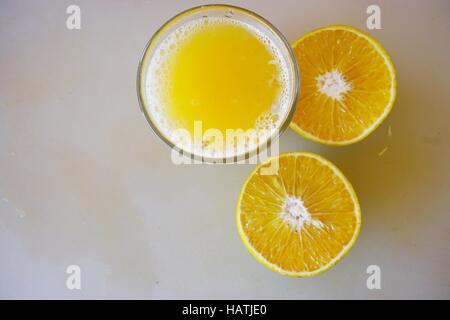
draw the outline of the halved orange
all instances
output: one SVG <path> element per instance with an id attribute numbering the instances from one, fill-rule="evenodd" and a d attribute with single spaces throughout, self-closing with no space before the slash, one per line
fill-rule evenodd
<path id="1" fill-rule="evenodd" d="M 375 130 L 387 116 L 393 105 L 396 94 L 396 77 L 394 67 L 390 58 L 381 45 L 371 36 L 353 27 L 337 25 L 321 28 L 306 34 L 293 43 L 293 49 L 298 61 L 301 78 L 300 98 L 297 105 L 297 109 L 290 127 L 301 135 L 317 142 L 332 145 L 347 145 L 361 140 Z"/>
<path id="2" fill-rule="evenodd" d="M 332 163 L 317 155 L 305 152 L 294 152 L 284 154 L 267 160 L 257 166 L 247 179 L 242 189 L 237 206 L 237 224 L 239 233 L 248 250 L 262 263 L 271 269 L 284 275 L 304 277 L 318 274 L 332 267 L 350 250 L 357 238 L 361 223 L 360 207 L 355 193 L 351 185 L 342 173 Z M 279 170 L 273 175 L 266 175 L 268 165 Z"/>

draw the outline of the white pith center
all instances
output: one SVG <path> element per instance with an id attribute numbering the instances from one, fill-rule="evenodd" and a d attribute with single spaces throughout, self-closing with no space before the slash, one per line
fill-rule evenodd
<path id="1" fill-rule="evenodd" d="M 282 210 L 280 213 L 282 220 L 289 225 L 291 225 L 297 232 L 302 228 L 304 224 L 310 224 L 314 226 L 320 228 L 324 226 L 321 221 L 312 218 L 311 214 L 309 213 L 302 200 L 296 197 L 292 196 L 287 196 L 282 206 Z"/>
<path id="2" fill-rule="evenodd" d="M 324 74 L 317 76 L 316 81 L 317 89 L 322 93 L 333 99 L 340 101 L 342 100 L 344 94 L 348 92 L 352 88 L 351 84 L 345 78 L 340 71 L 335 69 Z"/>

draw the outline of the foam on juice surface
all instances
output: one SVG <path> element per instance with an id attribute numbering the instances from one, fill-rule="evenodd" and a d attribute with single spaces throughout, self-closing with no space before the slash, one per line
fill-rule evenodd
<path id="1" fill-rule="evenodd" d="M 289 77 L 286 64 L 280 51 L 272 40 L 255 27 L 228 17 L 207 17 L 188 22 L 171 32 L 157 47 L 147 68 L 145 84 L 148 111 L 162 134 L 180 148 L 194 154 L 214 158 L 219 158 L 243 154 L 256 148 L 266 142 L 279 128 L 290 108 Z M 169 76 L 172 60 L 180 49 L 180 44 L 200 30 L 216 25 L 230 24 L 244 28 L 255 36 L 270 52 L 273 58 L 269 63 L 277 67 L 279 71 L 278 79 L 272 79 L 280 85 L 280 90 L 278 96 L 273 102 L 269 110 L 261 113 L 254 121 L 253 128 L 257 133 L 257 138 L 253 135 L 246 137 L 245 144 L 235 144 L 231 146 L 224 141 L 223 145 L 225 150 L 217 149 L 217 144 L 209 142 L 207 136 L 200 145 L 194 141 L 193 132 L 191 132 L 192 139 L 186 138 L 186 124 L 168 113 L 169 106 L 167 97 L 171 94 L 172 84 Z M 194 107 L 196 102 L 192 98 L 191 102 Z M 224 140 L 226 135 L 223 131 Z"/>

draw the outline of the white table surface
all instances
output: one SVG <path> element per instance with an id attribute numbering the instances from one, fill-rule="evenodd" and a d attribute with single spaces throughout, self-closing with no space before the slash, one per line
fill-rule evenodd
<path id="1" fill-rule="evenodd" d="M 235 206 L 241 187 L 252 165 L 210 166 L 175 166 L 170 159 L 170 151 L 151 131 L 138 107 L 135 82 L 137 63 L 145 44 L 156 29 L 169 18 L 182 10 L 208 1 L 49 1 L 1 0 L 0 8 L 0 298 L 246 298 L 287 299 L 330 298 L 450 298 L 450 142 L 450 1 L 318 1 L 280 0 L 228 1 L 256 11 L 271 21 L 292 41 L 302 34 L 322 25 L 347 24 L 366 30 L 366 7 L 376 2 L 382 9 L 382 29 L 370 31 L 385 47 L 393 59 L 398 74 L 398 96 L 394 109 L 383 125 L 364 141 L 348 147 L 326 147 L 306 140 L 289 130 L 281 138 L 281 151 L 304 150 L 319 153 L 336 163 L 352 182 L 360 199 L 363 215 L 362 229 L 355 247 L 336 267 L 317 277 L 301 279 L 283 277 L 261 266 L 244 248 L 235 227 Z M 71 31 L 66 28 L 66 9 L 72 3 L 81 7 L 81 31 Z M 66 267 L 73 264 L 81 267 L 81 290 L 67 290 L 66 285 Z M 366 267 L 375 264 L 381 267 L 381 290 L 368 290 Z M 381 156 L 377 156 L 386 146 L 388 150 Z"/>

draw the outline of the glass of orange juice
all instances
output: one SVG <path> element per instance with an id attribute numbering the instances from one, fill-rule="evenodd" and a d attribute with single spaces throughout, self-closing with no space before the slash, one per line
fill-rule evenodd
<path id="1" fill-rule="evenodd" d="M 168 21 L 156 32 L 147 45 L 139 65 L 137 83 L 139 101 L 143 113 L 156 134 L 171 147 L 194 159 L 210 162 L 233 162 L 253 156 L 271 144 L 288 126 L 294 113 L 299 91 L 299 73 L 295 57 L 289 44 L 282 34 L 269 22 L 255 13 L 239 7 L 224 5 L 207 5 L 190 9 L 179 14 Z"/>

